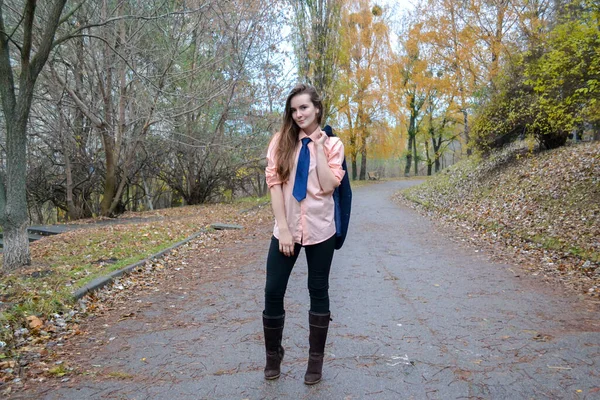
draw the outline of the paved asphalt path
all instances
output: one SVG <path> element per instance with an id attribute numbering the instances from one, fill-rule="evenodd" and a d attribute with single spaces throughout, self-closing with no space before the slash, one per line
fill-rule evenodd
<path id="1" fill-rule="evenodd" d="M 250 264 L 234 266 L 231 279 L 209 279 L 199 283 L 193 296 L 174 294 L 145 311 L 146 321 L 170 321 L 159 329 L 149 329 L 144 319 L 113 321 L 105 334 L 110 337 L 112 328 L 129 335 L 118 334 L 103 350 L 87 355 L 89 364 L 111 373 L 71 381 L 71 386 L 44 392 L 45 399 L 403 399 L 600 399 L 600 328 L 597 315 L 585 304 L 519 272 L 519 267 L 489 262 L 486 255 L 448 239 L 436 226 L 410 209 L 393 203 L 390 196 L 398 189 L 415 183 L 399 180 L 355 189 L 351 229 L 345 247 L 335 255 L 331 276 L 330 289 L 333 319 L 327 345 L 323 382 L 310 388 L 302 384 L 308 348 L 306 264 L 302 253 L 292 276 L 286 299 L 285 357 L 280 380 L 268 382 L 262 378 L 264 355 L 261 320 L 265 257 L 268 244 L 267 232 L 259 241 L 262 247 L 249 256 Z"/>

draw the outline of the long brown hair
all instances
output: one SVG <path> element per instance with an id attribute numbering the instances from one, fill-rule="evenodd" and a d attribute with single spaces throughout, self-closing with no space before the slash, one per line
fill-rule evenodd
<path id="1" fill-rule="evenodd" d="M 305 94 L 309 94 L 312 103 L 319 111 L 316 115 L 317 122 L 320 126 L 323 110 L 322 100 L 313 86 L 304 84 L 298 84 L 292 90 L 288 96 L 286 101 L 282 124 L 280 131 L 279 140 L 276 151 L 277 167 L 277 173 L 280 179 L 284 182 L 288 180 L 291 171 L 295 162 L 294 157 L 300 130 L 300 129 L 292 117 L 291 104 L 292 98 L 298 95 Z"/>

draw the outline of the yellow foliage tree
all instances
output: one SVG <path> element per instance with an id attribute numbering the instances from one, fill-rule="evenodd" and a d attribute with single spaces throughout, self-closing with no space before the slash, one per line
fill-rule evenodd
<path id="1" fill-rule="evenodd" d="M 519 44 L 519 26 L 532 22 L 525 19 L 525 12 L 530 2 L 522 0 L 430 0 L 422 5 L 417 14 L 429 42 L 445 67 L 445 73 L 451 76 L 458 92 L 456 102 L 463 116 L 463 143 L 470 155 L 470 115 L 477 100 L 485 92 L 494 90 L 495 80 L 504 62 Z"/>
<path id="2" fill-rule="evenodd" d="M 410 26 L 409 31 L 404 35 L 397 53 L 393 55 L 392 59 L 387 68 L 387 86 L 389 90 L 390 106 L 390 111 L 397 121 L 404 121 L 406 125 L 407 139 L 405 173 L 407 177 L 414 162 L 414 174 L 418 174 L 418 163 L 420 158 L 418 153 L 417 136 L 433 87 L 432 74 L 429 63 L 427 59 L 428 49 L 424 48 L 422 25 L 418 23 Z"/>
<path id="3" fill-rule="evenodd" d="M 382 7 L 371 5 L 368 0 L 352 0 L 342 11 L 342 21 L 339 90 L 340 96 L 338 103 L 338 119 L 344 127 L 341 132 L 346 144 L 347 151 L 350 155 L 353 175 L 352 179 L 357 180 L 357 171 L 359 180 L 366 179 L 369 143 L 375 143 L 386 147 L 386 141 L 382 138 L 370 140 L 374 136 L 384 136 L 387 132 L 385 119 L 386 115 L 384 100 L 384 66 L 390 53 L 389 38 L 389 28 L 384 16 Z M 357 164 L 360 155 L 360 172 Z"/>

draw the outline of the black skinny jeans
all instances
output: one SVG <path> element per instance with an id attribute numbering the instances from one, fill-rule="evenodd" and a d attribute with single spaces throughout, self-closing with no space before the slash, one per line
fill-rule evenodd
<path id="1" fill-rule="evenodd" d="M 267 260 L 267 267 L 265 293 L 265 315 L 273 317 L 284 315 L 284 298 L 289 278 L 296 261 L 302 245 L 296 243 L 293 256 L 286 256 L 279 251 L 279 242 L 277 238 L 272 237 Z M 304 246 L 308 265 L 308 286 L 311 306 L 310 311 L 323 314 L 329 312 L 329 297 L 328 293 L 329 285 L 329 274 L 335 248 L 335 235 L 326 241 L 313 245 Z"/>

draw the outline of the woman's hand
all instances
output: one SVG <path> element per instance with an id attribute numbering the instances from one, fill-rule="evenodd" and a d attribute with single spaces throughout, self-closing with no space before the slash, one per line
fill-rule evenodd
<path id="1" fill-rule="evenodd" d="M 292 256 L 294 252 L 294 243 L 286 219 L 284 202 L 283 197 L 282 184 L 277 184 L 272 186 L 270 190 L 272 207 L 279 231 L 279 251 L 288 256 Z"/>
<path id="2" fill-rule="evenodd" d="M 323 146 L 328 137 L 325 131 L 322 130 L 321 129 L 319 138 L 316 141 L 316 145 L 319 146 Z"/>
<path id="3" fill-rule="evenodd" d="M 289 257 L 294 255 L 294 249 L 295 245 L 291 234 L 288 230 L 280 229 L 279 236 L 279 251 L 285 255 Z"/>
<path id="4" fill-rule="evenodd" d="M 328 138 L 327 133 L 321 130 L 320 135 L 315 142 L 315 146 L 317 162 L 317 174 L 321 188 L 324 194 L 331 194 L 339 184 L 334 174 L 330 169 L 325 151 L 325 143 Z"/>

